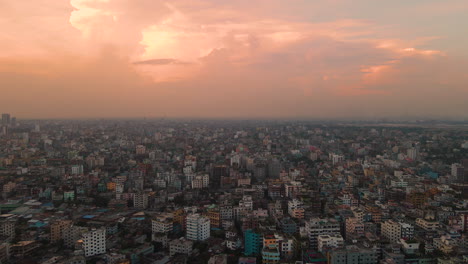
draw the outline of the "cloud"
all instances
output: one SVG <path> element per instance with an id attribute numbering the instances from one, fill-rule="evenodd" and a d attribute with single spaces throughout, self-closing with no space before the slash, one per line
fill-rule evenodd
<path id="1" fill-rule="evenodd" d="M 181 61 L 174 59 L 148 59 L 150 60 L 145 60 L 133 62 L 134 65 L 169 65 L 173 64 L 182 65 L 190 64 L 191 63 Z"/>
<path id="2" fill-rule="evenodd" d="M 466 58 L 430 45 L 439 36 L 417 35 L 409 38 L 374 21 L 350 15 L 337 18 L 311 19 L 306 15 L 289 16 L 297 7 L 310 8 L 314 16 L 320 17 L 321 10 L 328 10 L 330 3 L 321 4 L 298 0 L 289 6 L 278 0 L 259 1 L 254 7 L 250 1 L 178 0 L 169 2 L 156 0 L 72 0 L 69 4 L 62 1 L 39 0 L 32 5 L 38 6 L 39 15 L 35 16 L 32 7 L 18 1 L 10 4 L 1 12 L 0 26 L 5 29 L 0 35 L 0 86 L 2 90 L 0 105 L 20 116 L 29 117 L 133 117 L 137 116 L 250 117 L 361 117 L 405 115 L 464 116 L 468 113 L 467 75 L 462 71 L 468 64 Z M 21 10 L 26 8 L 27 17 L 19 23 L 13 22 L 22 17 Z M 332 5 L 341 6 L 340 1 L 333 1 Z"/>

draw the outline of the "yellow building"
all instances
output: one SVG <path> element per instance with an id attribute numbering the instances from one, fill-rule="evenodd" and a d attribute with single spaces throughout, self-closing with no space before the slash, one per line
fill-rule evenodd
<path id="1" fill-rule="evenodd" d="M 50 237 L 50 241 L 53 243 L 58 241 L 62 239 L 64 230 L 71 226 L 72 222 L 71 220 L 60 220 L 53 222 L 51 226 Z"/>
<path id="2" fill-rule="evenodd" d="M 107 190 L 111 191 L 115 191 L 116 187 L 116 183 L 114 182 L 108 182 L 107 185 Z"/>

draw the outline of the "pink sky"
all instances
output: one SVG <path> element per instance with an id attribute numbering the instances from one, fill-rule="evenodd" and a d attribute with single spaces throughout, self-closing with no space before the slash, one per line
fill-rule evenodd
<path id="1" fill-rule="evenodd" d="M 434 0 L 420 1 L 330 0 L 326 1 L 284 0 L 229 1 L 225 0 L 46 0 L 24 1 L 0 0 L 0 110 L 24 118 L 153 117 L 164 117 L 269 118 L 359 118 L 424 116 L 468 118 L 468 35 L 463 32 L 468 26 L 468 2 L 459 0 L 439 1 Z"/>

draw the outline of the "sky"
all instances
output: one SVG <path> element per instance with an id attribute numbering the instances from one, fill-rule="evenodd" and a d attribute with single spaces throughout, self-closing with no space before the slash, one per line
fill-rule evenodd
<path id="1" fill-rule="evenodd" d="M 229 118 L 364 118 L 399 117 L 468 118 L 468 0 L 397 0 L 387 1 L 365 0 L 176 0 L 38 0 L 30 1 L 0 0 L 0 110 L 21 118 L 132 118 L 140 117 Z"/>

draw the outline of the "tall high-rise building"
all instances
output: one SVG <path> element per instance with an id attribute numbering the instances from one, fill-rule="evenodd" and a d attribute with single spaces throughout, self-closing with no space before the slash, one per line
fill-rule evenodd
<path id="1" fill-rule="evenodd" d="M 455 163 L 451 165 L 451 174 L 454 180 L 459 183 L 464 183 L 465 181 L 465 170 L 464 166 L 458 163 Z"/>
<path id="2" fill-rule="evenodd" d="M 148 194 L 147 194 L 143 192 L 138 192 L 140 193 L 135 193 L 134 198 L 134 207 L 137 209 L 146 209 L 148 206 Z"/>
<path id="3" fill-rule="evenodd" d="M 244 245 L 245 243 L 244 250 L 244 254 L 247 256 L 253 256 L 258 255 L 261 251 L 263 244 L 263 238 L 261 234 L 251 229 L 249 229 L 244 232 Z"/>
<path id="4" fill-rule="evenodd" d="M 6 113 L 3 113 L 2 116 L 2 125 L 9 125 L 11 120 L 10 119 L 10 114 Z"/>
<path id="5" fill-rule="evenodd" d="M 417 148 L 412 147 L 407 150 L 407 155 L 410 159 L 415 160 L 417 160 L 419 156 L 419 152 Z"/>
<path id="6" fill-rule="evenodd" d="M 211 181 L 211 185 L 216 188 L 220 187 L 221 185 L 221 178 L 225 176 L 229 176 L 229 168 L 225 165 L 216 165 L 212 167 Z"/>
<path id="7" fill-rule="evenodd" d="M 255 178 L 259 181 L 264 181 L 266 177 L 267 171 L 267 166 L 264 162 L 255 164 L 254 168 L 253 169 L 253 174 L 254 178 Z"/>
<path id="8" fill-rule="evenodd" d="M 188 215 L 186 219 L 187 239 L 197 241 L 203 241 L 209 238 L 210 236 L 210 221 L 208 217 L 202 216 L 198 214 L 190 214 L 192 215 Z"/>
<path id="9" fill-rule="evenodd" d="M 83 237 L 83 246 L 85 257 L 95 256 L 96 255 L 105 254 L 106 252 L 106 230 L 105 228 L 102 228 L 98 229 L 94 229 L 87 232 L 83 234 L 82 239 Z"/>
<path id="10" fill-rule="evenodd" d="M 0 235 L 7 237 L 9 239 L 10 239 L 14 238 L 15 234 L 15 230 L 17 218 L 16 215 L 8 214 L 3 214 L 5 215 L 0 215 Z"/>
<path id="11" fill-rule="evenodd" d="M 281 164 L 278 159 L 274 158 L 270 160 L 269 160 L 267 165 L 268 175 L 269 178 L 279 178 L 281 170 Z"/>
<path id="12" fill-rule="evenodd" d="M 67 227 L 62 231 L 62 237 L 64 244 L 65 247 L 70 248 L 74 248 L 77 242 L 78 241 L 82 238 L 82 234 L 88 232 L 88 228 L 86 227 L 76 226 L 72 225 Z"/>
<path id="13" fill-rule="evenodd" d="M 70 220 L 58 220 L 54 222 L 53 222 L 50 227 L 51 228 L 50 235 L 50 241 L 52 242 L 56 242 L 62 239 L 64 235 L 65 230 L 69 228 L 72 224 L 72 221 Z"/>

